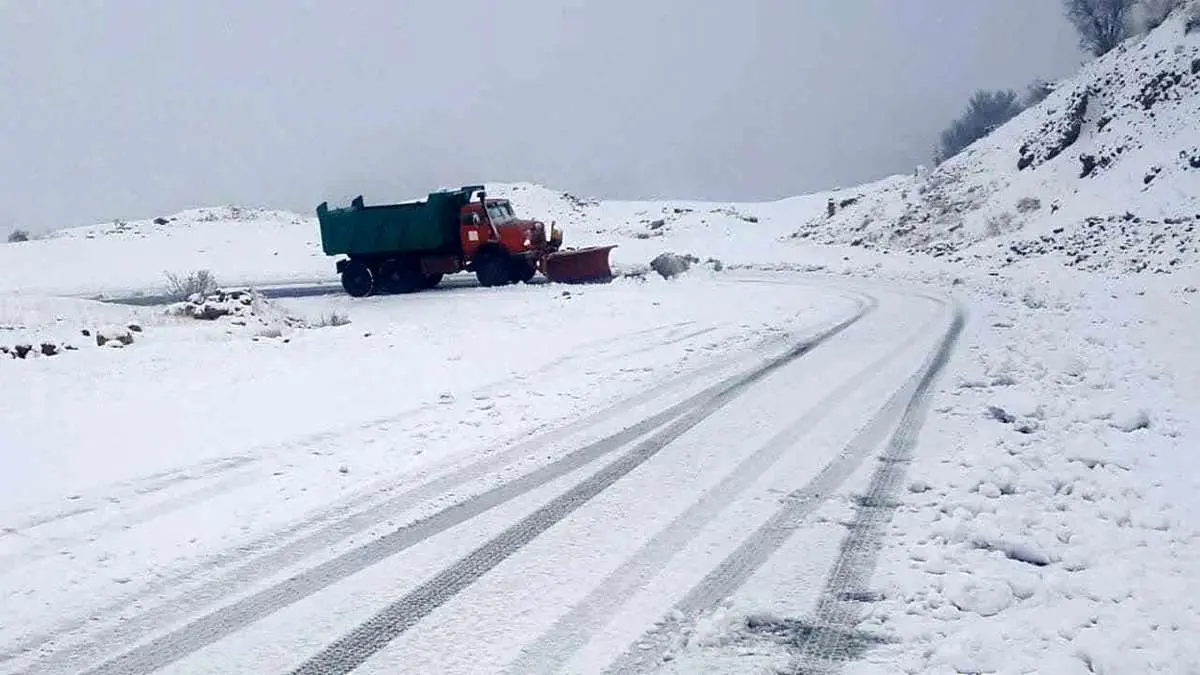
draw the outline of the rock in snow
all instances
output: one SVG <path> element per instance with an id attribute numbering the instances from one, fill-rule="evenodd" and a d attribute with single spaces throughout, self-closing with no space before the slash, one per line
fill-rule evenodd
<path id="1" fill-rule="evenodd" d="M 651 268 L 665 278 L 669 279 L 679 275 L 689 270 L 692 263 L 697 260 L 690 256 L 683 256 L 670 252 L 664 252 L 652 260 L 650 264 Z"/>

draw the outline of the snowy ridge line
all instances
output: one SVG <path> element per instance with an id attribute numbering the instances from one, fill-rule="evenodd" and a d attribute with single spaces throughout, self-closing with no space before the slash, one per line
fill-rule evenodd
<path id="1" fill-rule="evenodd" d="M 646 632 L 604 670 L 607 675 L 630 675 L 647 672 L 659 665 L 678 638 L 701 617 L 738 589 L 763 563 L 788 540 L 799 522 L 829 498 L 832 494 L 882 441 L 904 408 L 917 400 L 924 400 L 924 393 L 920 388 L 922 370 L 918 369 L 848 443 L 843 451 L 807 484 L 789 494 L 786 503 L 678 602 L 656 627 Z M 947 336 L 922 367 L 927 369 L 945 350 L 948 355 Z M 954 320 L 946 335 L 956 337 L 960 329 L 961 310 L 956 308 Z M 917 294 L 946 306 L 944 299 L 924 294 Z"/>
<path id="2" fill-rule="evenodd" d="M 640 393 L 595 412 L 583 419 L 542 432 L 512 445 L 500 453 L 474 460 L 440 476 L 436 475 L 447 467 L 441 462 L 405 476 L 412 483 L 426 482 L 389 497 L 399 487 L 395 478 L 380 479 L 369 487 L 307 518 L 228 551 L 212 555 L 179 572 L 153 582 L 138 591 L 124 595 L 106 605 L 60 622 L 46 631 L 27 637 L 0 654 L 0 664 L 35 650 L 44 654 L 49 644 L 72 638 L 86 640 L 64 654 L 55 654 L 37 668 L 20 672 L 37 674 L 42 669 L 102 657 L 101 650 L 134 643 L 166 625 L 177 624 L 256 581 L 261 580 L 368 529 L 402 514 L 407 510 L 514 464 L 532 449 L 543 448 L 610 421 L 632 409 L 689 386 L 707 376 L 761 358 L 755 353 L 786 341 L 786 336 L 771 336 L 729 360 L 710 363 L 672 377 Z M 157 595 L 157 605 L 139 612 L 113 628 L 81 636 L 76 634 L 95 625 L 94 616 L 122 616 L 131 606 L 142 605 L 148 597 Z M 210 578 L 191 590 L 186 590 L 196 579 L 244 562 L 218 578 Z"/>
<path id="3" fill-rule="evenodd" d="M 292 675 L 336 675 L 351 672 L 398 636 L 554 525 L 651 458 L 676 439 L 711 416 L 767 375 L 803 356 L 855 323 L 875 308 L 877 302 L 872 298 L 849 317 L 752 370 L 720 383 L 712 396 L 695 404 L 661 428 L 599 471 L 524 518 L 378 613 L 291 671 Z"/>
<path id="4" fill-rule="evenodd" d="M 787 450 L 791 450 L 819 423 L 867 383 L 877 378 L 879 369 L 913 347 L 923 336 L 926 323 L 921 329 L 857 372 L 736 466 L 733 471 L 707 490 L 699 499 L 658 533 L 565 614 L 544 634 L 524 648 L 521 655 L 503 671 L 512 675 L 557 672 L 588 640 L 597 627 L 609 620 L 617 610 L 664 568 L 665 564 L 687 546 L 704 526 L 717 517 L 761 476 L 773 467 Z M 833 465 L 845 465 L 851 469 L 861 463 L 864 453 L 843 451 L 808 484 L 795 493 L 811 495 L 812 508 L 829 497 L 836 484 L 827 485 L 826 474 L 837 473 L 840 482 L 849 471 L 833 471 Z"/>
<path id="5" fill-rule="evenodd" d="M 195 464 L 160 472 L 96 489 L 94 494 L 85 499 L 73 499 L 71 508 L 65 509 L 51 507 L 48 513 L 26 517 L 24 522 L 0 530 L 0 538 L 94 512 L 114 503 L 124 503 L 131 499 L 158 493 L 182 483 L 207 479 L 261 461 L 266 454 L 305 443 L 313 443 L 336 439 L 347 431 L 359 431 L 393 423 L 411 415 L 433 408 L 435 404 L 427 404 L 387 417 L 369 421 L 351 428 L 344 428 L 312 434 L 284 442 L 271 443 L 249 448 L 245 453 L 204 460 Z M 631 338 L 671 331 L 694 324 L 694 320 L 661 325 L 586 342 L 578 347 L 585 355 L 570 354 L 554 359 L 528 373 L 496 379 L 466 393 L 472 395 L 533 375 L 542 375 L 564 365 L 577 366 L 582 359 L 595 358 L 622 358 L 650 351 L 657 347 L 675 343 L 712 331 L 708 330 L 658 343 L 625 348 L 613 354 L 607 352 L 591 353 L 594 349 L 613 344 L 619 344 Z M 29 510 L 29 504 L 22 509 Z"/>
<path id="6" fill-rule="evenodd" d="M 903 415 L 872 475 L 866 492 L 856 504 L 854 517 L 818 601 L 811 625 L 799 647 L 800 655 L 794 673 L 809 675 L 832 675 L 840 670 L 840 664 L 852 657 L 856 644 L 864 639 L 854 633 L 859 622 L 861 602 L 869 599 L 867 587 L 885 535 L 884 529 L 897 507 L 896 496 L 912 456 L 927 409 L 933 383 L 947 364 L 966 322 L 965 308 L 955 304 L 951 323 L 936 350 L 924 365 L 913 394 L 904 409 Z"/>
<path id="7" fill-rule="evenodd" d="M 86 671 L 89 675 L 105 673 L 148 673 L 174 662 L 242 628 L 381 561 L 588 464 L 615 451 L 716 398 L 751 375 L 754 371 L 730 376 L 667 409 L 613 434 L 588 444 L 540 468 L 398 528 L 262 590 L 233 602 Z M 110 643 L 90 638 L 87 644 L 59 653 L 35 667 L 20 671 L 24 675 L 42 674 L 54 667 L 77 673 L 81 662 L 94 659 Z M 503 458 L 479 462 L 420 488 L 426 499 L 438 496 L 454 485 L 463 483 L 486 473 L 478 467 L 494 463 L 503 466 Z M 162 627 L 161 617 L 140 617 L 109 631 L 125 645 Z M 832 327 L 818 332 L 799 346 L 826 338 L 855 322 L 875 308 L 875 300 L 860 300 L 856 312 Z M 206 590 L 229 594 L 225 580 L 207 583 Z M 772 357 L 771 363 L 795 358 L 796 345 L 781 356 Z M 238 570 L 254 578 L 260 576 L 254 562 Z M 157 614 L 174 615 L 178 604 L 173 602 L 158 609 Z M 538 446 L 541 439 L 532 439 L 522 450 Z M 214 598 L 198 598 L 203 602 L 213 602 Z M 509 460 L 518 452 L 510 449 Z M 310 544 L 305 549 L 321 550 Z"/>

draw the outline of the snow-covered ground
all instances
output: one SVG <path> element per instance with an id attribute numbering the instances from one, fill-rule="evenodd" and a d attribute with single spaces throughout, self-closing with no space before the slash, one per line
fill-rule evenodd
<path id="1" fill-rule="evenodd" d="M 164 307 L 134 307 L 18 291 L 3 295 L 4 343 L 54 341 L 77 349 L 5 363 L 0 447 L 5 447 L 0 572 L 5 607 L 3 672 L 70 672 L 101 652 L 70 647 L 97 638 L 136 644 L 203 612 L 230 575 L 241 580 L 226 603 L 385 534 L 389 528 L 500 484 L 655 409 L 652 399 L 595 428 L 577 432 L 570 421 L 622 401 L 677 374 L 707 373 L 658 398 L 675 401 L 850 307 L 845 292 L 900 283 L 961 297 L 969 308 L 968 327 L 935 389 L 894 520 L 884 539 L 859 626 L 871 646 L 846 672 L 1042 672 L 1088 672 L 1191 672 L 1199 652 L 1185 636 L 1196 631 L 1197 502 L 1194 444 L 1200 385 L 1194 356 L 1197 314 L 1187 275 L 1121 276 L 1066 272 L 1044 261 L 999 271 L 928 259 L 782 242 L 742 218 L 713 233 L 699 220 L 712 206 L 597 204 L 589 214 L 597 222 L 622 222 L 645 210 L 677 216 L 668 234 L 650 240 L 613 233 L 631 266 L 664 249 L 722 258 L 726 269 L 698 268 L 670 282 L 652 275 L 593 287 L 450 288 L 419 295 L 354 300 L 338 295 L 254 302 L 251 315 L 208 322 L 172 315 Z M 751 668 L 787 668 L 807 657 L 784 644 L 812 611 L 870 468 L 869 462 L 801 522 L 776 554 L 712 611 L 670 637 L 665 672 L 754 672 Z M 392 574 L 429 574 L 586 475 L 587 464 L 504 510 L 490 513 L 467 539 L 422 544 L 421 568 L 370 567 L 354 576 L 353 587 L 319 594 L 321 606 L 356 606 L 317 626 L 330 641 L 385 600 L 401 594 Z M 574 606 L 565 596 L 525 624 L 528 653 L 509 651 L 514 673 L 551 663 L 599 671 L 657 610 L 644 599 L 624 608 L 568 663 L 546 658 L 545 634 Z M 314 648 L 310 614 L 300 605 L 175 663 L 176 672 L 195 672 L 279 636 L 263 668 L 269 671 Z M 569 436 L 550 454 L 504 455 L 452 492 L 387 502 L 398 487 L 412 488 L 560 424 Z M 718 527 L 657 597 L 682 593 L 747 533 Z M 418 631 L 377 656 L 379 669 L 399 658 L 427 667 L 452 662 L 445 638 Z M 817 466 L 804 465 L 754 492 L 763 495 L 798 489 Z M 830 424 L 817 446 L 841 448 L 859 416 L 843 413 L 846 423 Z M 803 413 L 803 391 L 826 394 L 836 377 L 825 386 L 772 395 Z M 340 538 L 331 534 L 347 516 L 386 505 Z M 625 545 L 605 544 L 615 564 L 644 540 L 625 536 Z M 121 349 L 96 347 L 95 334 L 132 337 Z M 846 348 L 840 368 L 863 368 L 869 359 Z M 824 205 L 818 195 L 795 203 L 797 218 Z M 644 490 L 685 508 L 694 497 Z M 159 235 L 160 261 L 169 261 L 173 239 Z M 768 280 L 806 280 L 807 286 L 749 283 Z M 858 409 L 883 405 L 879 388 Z M 158 270 L 141 266 L 148 292 Z M 47 649 L 47 661 L 31 660 L 29 649 Z M 65 293 L 86 296 L 96 287 L 78 285 Z M 715 466 L 708 481 L 732 469 Z"/>
<path id="2" fill-rule="evenodd" d="M 593 201 L 525 183 L 488 186 L 526 215 L 559 222 L 569 247 L 612 242 L 618 270 L 641 268 L 664 250 L 693 255 L 702 262 L 672 281 L 649 274 L 599 286 L 444 287 L 421 294 L 353 300 L 337 293 L 332 261 L 321 254 L 313 215 L 233 208 L 199 209 L 160 219 L 71 229 L 0 250 L 0 673 L 77 672 L 131 648 L 126 659 L 94 672 L 271 672 L 295 668 L 337 639 L 358 650 L 355 628 L 383 611 L 423 617 L 360 662 L 362 672 L 603 672 L 615 672 L 1076 673 L 1200 673 L 1200 392 L 1198 254 L 1200 31 L 1185 33 L 1183 12 L 1154 32 L 1089 65 L 1047 100 L 936 170 L 828 193 L 757 204 Z M 88 298 L 162 294 L 165 274 L 208 269 L 224 287 L 331 283 L 333 294 L 270 300 L 250 292 L 212 300 L 230 315 L 199 321 L 196 307 L 115 305 Z M 711 389 L 862 309 L 871 310 L 836 336 L 730 395 Z M 965 309 L 966 325 L 925 397 L 917 377 L 953 320 L 951 298 Z"/>

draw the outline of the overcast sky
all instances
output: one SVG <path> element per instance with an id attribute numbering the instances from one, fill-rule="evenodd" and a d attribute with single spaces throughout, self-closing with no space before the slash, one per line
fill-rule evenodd
<path id="1" fill-rule="evenodd" d="M 1032 78 L 1069 76 L 1082 60 L 1057 0 L 142 0 L 0 0 L 0 232 L 17 225 L 36 229 L 148 217 L 196 206 L 230 203 L 311 211 L 317 203 L 365 193 L 369 202 L 410 198 L 442 185 L 527 180 L 603 198 L 669 197 L 735 200 L 769 199 L 871 180 L 927 162 L 938 135 L 976 87 L 1024 87 Z"/>

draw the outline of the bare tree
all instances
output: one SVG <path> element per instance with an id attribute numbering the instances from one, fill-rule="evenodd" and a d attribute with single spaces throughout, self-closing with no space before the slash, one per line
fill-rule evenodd
<path id="1" fill-rule="evenodd" d="M 972 96 L 964 113 L 942 132 L 940 148 L 934 159 L 939 163 L 956 155 L 974 142 L 984 137 L 1022 112 L 1023 109 L 1016 92 L 1012 90 L 989 91 L 979 90 Z"/>
<path id="2" fill-rule="evenodd" d="M 1055 84 L 1046 80 L 1040 78 L 1033 81 L 1027 88 L 1022 104 L 1026 108 L 1032 107 L 1040 103 L 1048 97 L 1055 90 Z"/>
<path id="3" fill-rule="evenodd" d="M 167 293 L 171 298 L 181 301 L 198 294 L 205 297 L 215 293 L 220 289 L 215 277 L 210 270 L 199 270 L 184 274 L 175 274 L 168 272 L 164 273 L 167 279 Z"/>
<path id="4" fill-rule="evenodd" d="M 1064 0 L 1066 15 L 1080 34 L 1080 46 L 1097 57 L 1102 56 L 1118 46 L 1129 34 L 1130 18 L 1137 0 Z"/>
<path id="5" fill-rule="evenodd" d="M 1160 26 L 1173 12 L 1184 4 L 1184 0 L 1141 0 L 1139 8 L 1141 30 L 1149 32 Z"/>

